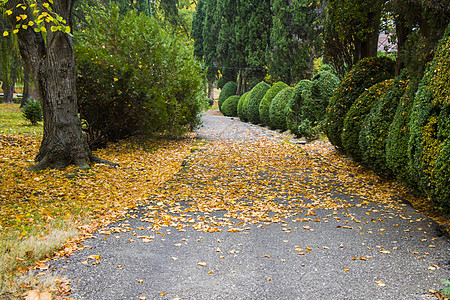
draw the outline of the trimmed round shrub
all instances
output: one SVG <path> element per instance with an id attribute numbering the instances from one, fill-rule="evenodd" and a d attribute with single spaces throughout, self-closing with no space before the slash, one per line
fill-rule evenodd
<path id="1" fill-rule="evenodd" d="M 272 101 L 269 110 L 270 123 L 274 129 L 287 130 L 286 117 L 287 113 L 286 109 L 289 101 L 292 97 L 293 87 L 286 87 L 275 96 Z"/>
<path id="2" fill-rule="evenodd" d="M 315 75 L 312 80 L 311 95 L 308 99 L 310 100 L 304 103 L 304 110 L 311 114 L 309 120 L 315 125 L 325 119 L 327 107 L 333 95 L 336 88 L 339 84 L 339 78 L 329 71 L 323 71 Z"/>
<path id="3" fill-rule="evenodd" d="M 299 130 L 299 127 L 304 117 L 301 110 L 304 102 L 311 96 L 311 92 L 312 82 L 309 80 L 301 80 L 294 88 L 292 92 L 292 96 L 289 101 L 286 107 L 286 120 L 287 128 L 294 134 L 298 137 L 304 136 Z"/>
<path id="4" fill-rule="evenodd" d="M 222 105 L 222 111 L 223 115 L 230 117 L 238 117 L 237 110 L 238 103 L 241 97 L 238 95 L 233 95 L 226 99 Z"/>
<path id="5" fill-rule="evenodd" d="M 345 76 L 343 80 L 338 86 L 327 108 L 326 115 L 326 122 L 324 128 L 326 134 L 331 143 L 338 149 L 343 149 L 341 137 L 343 128 L 343 124 L 346 114 L 351 106 L 364 91 L 373 85 L 384 80 L 394 77 L 394 61 L 386 57 L 372 57 L 360 60 Z"/>
<path id="6" fill-rule="evenodd" d="M 269 88 L 259 104 L 259 118 L 262 124 L 266 125 L 270 127 L 271 127 L 270 122 L 269 109 L 273 99 L 281 90 L 288 87 L 288 85 L 281 81 L 279 81 L 273 85 Z"/>
<path id="7" fill-rule="evenodd" d="M 228 81 L 223 87 L 221 91 L 219 96 L 218 101 L 219 110 L 223 113 L 222 108 L 223 103 L 224 103 L 227 98 L 233 95 L 236 95 L 237 90 L 237 86 L 238 87 L 236 83 L 232 81 Z"/>
<path id="8" fill-rule="evenodd" d="M 255 87 L 253 87 L 248 96 L 248 119 L 251 123 L 256 124 L 256 125 L 260 123 L 259 109 L 260 103 L 266 93 L 269 89 L 270 87 L 267 83 L 263 82 L 259 82 Z"/>
<path id="9" fill-rule="evenodd" d="M 354 103 L 353 103 L 344 120 L 344 125 L 342 133 L 342 142 L 344 150 L 356 161 L 362 161 L 362 153 L 359 146 L 359 136 L 364 119 L 370 111 L 374 103 L 378 101 L 394 83 L 394 79 L 389 79 L 374 85 L 360 95 Z"/>
<path id="10" fill-rule="evenodd" d="M 378 101 L 374 103 L 369 113 L 365 118 L 363 122 L 359 136 L 359 144 L 362 155 L 362 162 L 373 169 L 378 173 L 390 173 L 390 169 L 387 167 L 386 160 L 386 141 L 389 129 L 394 117 L 399 102 L 406 90 L 407 82 L 400 76 L 394 79 L 394 83 L 392 85 Z"/>
<path id="11" fill-rule="evenodd" d="M 248 110 L 248 96 L 250 92 L 246 92 L 240 97 L 237 108 L 237 113 L 240 120 L 244 122 L 248 122 L 248 116 L 247 118 Z"/>
<path id="12" fill-rule="evenodd" d="M 26 118 L 33 125 L 37 125 L 38 122 L 42 121 L 43 118 L 43 114 L 40 103 L 39 101 L 33 99 L 29 99 L 26 104 L 23 108 L 22 114 L 24 118 Z"/>
<path id="13" fill-rule="evenodd" d="M 450 86 L 449 82 L 450 64 L 450 26 L 449 26 L 437 49 L 436 54 L 432 62 L 428 67 L 420 83 L 416 94 L 412 111 L 410 124 L 411 136 L 408 146 L 408 156 L 412 181 L 421 191 L 432 199 L 438 208 L 448 213 L 450 212 L 450 177 L 449 166 L 450 148 L 449 144 L 450 134 Z"/>
<path id="14" fill-rule="evenodd" d="M 200 115 L 205 106 L 201 65 L 194 57 L 184 38 L 167 32 L 156 18 L 149 18 L 142 14 L 138 15 L 132 11 L 125 16 L 119 14 L 119 9 L 113 6 L 105 9 L 96 8 L 95 13 L 87 14 L 86 29 L 75 34 L 75 53 L 77 72 L 76 90 L 80 114 L 91 148 L 104 147 L 108 141 L 114 141 L 134 135 L 179 137 L 186 132 L 195 128 L 201 123 Z"/>
<path id="15" fill-rule="evenodd" d="M 408 163 L 408 144 L 410 137 L 410 130 L 409 125 L 411 112 L 414 100 L 414 92 L 411 90 L 409 85 L 406 92 L 400 100 L 393 120 L 390 126 L 386 142 L 386 161 L 387 165 L 394 175 L 399 179 L 406 182 L 410 182 L 410 173 Z"/>

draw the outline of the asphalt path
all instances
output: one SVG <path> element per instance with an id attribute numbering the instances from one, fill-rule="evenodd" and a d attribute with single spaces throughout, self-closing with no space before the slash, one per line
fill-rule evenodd
<path id="1" fill-rule="evenodd" d="M 430 219 L 407 204 L 399 202 L 395 207 L 373 202 L 362 205 L 357 191 L 345 194 L 336 190 L 336 196 L 343 197 L 352 205 L 344 209 L 317 209 L 314 216 L 308 216 L 304 213 L 293 212 L 274 222 L 248 222 L 237 231 L 202 232 L 190 227 L 165 226 L 157 228 L 149 226 L 148 218 L 151 211 L 157 209 L 161 212 L 168 207 L 157 199 L 148 199 L 154 205 L 146 205 L 130 211 L 128 218 L 120 220 L 94 233 L 92 238 L 85 241 L 85 248 L 68 257 L 51 262 L 49 270 L 70 280 L 73 299 L 430 299 L 431 290 L 438 290 L 443 287 L 441 279 L 450 279 L 450 242 Z M 250 142 L 265 139 L 282 142 L 291 137 L 267 129 L 209 112 L 204 117 L 204 126 L 198 130 L 198 139 L 205 142 L 202 147 L 219 140 L 229 140 L 229 143 Z M 173 213 L 185 214 L 184 218 L 223 220 L 228 211 L 192 211 L 186 214 L 182 209 L 189 208 L 191 199 L 181 199 Z M 190 159 L 175 180 L 194 178 L 196 170 Z M 298 219 L 311 217 L 312 222 L 302 223 Z M 242 221 L 228 216 L 229 221 L 237 223 Z M 271 175 L 268 171 L 260 176 L 270 179 Z M 288 175 L 284 180 L 296 180 Z M 199 156 L 200 150 L 191 154 Z M 287 199 L 279 199 L 280 204 Z"/>

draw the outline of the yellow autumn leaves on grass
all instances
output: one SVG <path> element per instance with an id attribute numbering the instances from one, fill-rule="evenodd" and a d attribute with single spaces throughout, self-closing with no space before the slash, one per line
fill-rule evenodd
<path id="1" fill-rule="evenodd" d="M 2 190 L 0 194 L 0 220 L 1 238 L 22 238 L 29 235 L 47 234 L 55 222 L 75 222 L 82 217 L 105 215 L 109 212 L 133 206 L 140 200 L 145 198 L 150 192 L 170 178 L 179 170 L 182 161 L 189 152 L 191 140 L 179 141 L 151 141 L 144 144 L 137 144 L 130 141 L 125 141 L 111 145 L 107 148 L 96 152 L 99 157 L 119 163 L 119 167 L 115 168 L 104 165 L 94 165 L 90 171 L 78 171 L 73 166 L 62 171 L 50 170 L 36 173 L 25 170 L 34 163 L 33 159 L 38 150 L 39 138 L 20 135 L 0 135 L 0 162 Z"/>

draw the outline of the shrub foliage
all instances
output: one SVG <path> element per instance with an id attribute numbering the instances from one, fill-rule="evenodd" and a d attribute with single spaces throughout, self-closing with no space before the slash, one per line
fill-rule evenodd
<path id="1" fill-rule="evenodd" d="M 368 88 L 377 83 L 394 77 L 394 62 L 390 59 L 386 57 L 372 57 L 363 59 L 357 63 L 351 71 L 346 74 L 343 80 L 336 89 L 335 93 L 331 99 L 327 108 L 326 117 L 325 131 L 331 143 L 337 148 L 342 149 L 342 143 L 341 136 L 343 128 L 343 124 L 346 114 L 351 106 L 362 93 Z"/>
<path id="2" fill-rule="evenodd" d="M 256 124 L 257 124 L 261 123 L 260 119 L 259 110 L 260 103 L 266 93 L 269 89 L 270 87 L 267 83 L 263 82 L 259 82 L 255 87 L 253 87 L 248 96 L 248 119 L 251 123 Z"/>
<path id="3" fill-rule="evenodd" d="M 77 91 L 80 114 L 92 147 L 104 146 L 107 141 L 112 141 L 136 134 L 179 136 L 185 132 L 197 126 L 200 122 L 199 114 L 204 106 L 203 86 L 199 63 L 194 59 L 189 42 L 181 37 L 169 34 L 155 18 L 151 18 L 131 12 L 120 18 L 117 6 L 110 9 L 97 10 L 88 16 L 86 29 L 75 36 L 76 46 L 75 50 L 77 70 Z"/>
<path id="4" fill-rule="evenodd" d="M 431 197 L 439 208 L 450 213 L 450 106 L 450 86 L 449 82 L 450 66 L 450 25 L 440 42 L 434 59 L 425 72 L 416 94 L 411 115 L 411 136 L 408 146 L 408 156 L 412 182 L 425 194 Z"/>
<path id="5" fill-rule="evenodd" d="M 386 140 L 390 126 L 393 120 L 399 102 L 405 91 L 408 83 L 400 76 L 395 79 L 393 83 L 383 96 L 378 99 L 373 105 L 369 113 L 365 118 L 362 125 L 359 137 L 359 143 L 362 156 L 362 161 L 367 165 L 379 173 L 391 173 L 386 163 Z"/>
<path id="6" fill-rule="evenodd" d="M 230 117 L 234 117 L 238 116 L 237 109 L 238 103 L 241 97 L 237 95 L 234 95 L 227 98 L 222 105 L 222 111 L 223 115 Z"/>
<path id="7" fill-rule="evenodd" d="M 246 122 L 248 122 L 248 116 L 247 118 L 248 110 L 248 96 L 250 92 L 246 92 L 240 97 L 237 108 L 238 117 L 239 117 L 241 121 Z"/>
<path id="8" fill-rule="evenodd" d="M 374 103 L 376 103 L 379 99 L 383 97 L 386 92 L 394 83 L 394 79 L 389 79 L 374 85 L 360 95 L 354 103 L 353 103 L 344 120 L 344 125 L 342 133 L 342 142 L 344 150 L 357 161 L 362 161 L 362 154 L 359 145 L 359 136 L 364 119 L 370 111 Z"/>
<path id="9" fill-rule="evenodd" d="M 285 130 L 287 129 L 286 118 L 287 113 L 286 109 L 288 103 L 292 97 L 293 88 L 288 86 L 278 93 L 273 99 L 270 106 L 269 111 L 270 122 L 271 126 L 275 129 Z"/>
<path id="10" fill-rule="evenodd" d="M 288 86 L 286 83 L 279 81 L 269 88 L 264 96 L 261 101 L 259 107 L 259 114 L 261 123 L 270 127 L 272 127 L 270 123 L 270 119 L 269 112 L 270 106 L 273 99 L 279 92 Z"/>
<path id="11" fill-rule="evenodd" d="M 332 72 L 328 71 L 322 71 L 313 77 L 312 81 L 311 92 L 311 96 L 307 98 L 310 100 L 306 101 L 304 106 L 304 110 L 308 112 L 308 117 L 313 124 L 317 125 L 325 119 L 325 113 L 330 100 L 334 94 L 334 92 L 340 81 Z"/>
<path id="12" fill-rule="evenodd" d="M 298 137 L 304 136 L 304 134 L 298 129 L 302 128 L 301 124 L 305 117 L 302 112 L 303 103 L 309 99 L 311 95 L 311 91 L 312 83 L 310 80 L 301 80 L 294 88 L 292 92 L 292 96 L 289 100 L 286 107 L 286 122 L 287 128 L 294 134 Z"/>
<path id="13" fill-rule="evenodd" d="M 399 179 L 407 182 L 410 181 L 410 174 L 408 164 L 408 144 L 410 137 L 410 130 L 409 125 L 411 112 L 413 104 L 414 94 L 410 88 L 411 82 L 407 88 L 406 92 L 400 100 L 393 120 L 390 126 L 386 142 L 386 162 L 388 167 L 395 176 Z"/>
<path id="14" fill-rule="evenodd" d="M 226 99 L 231 96 L 236 95 L 237 89 L 237 85 L 235 82 L 231 81 L 229 81 L 222 87 L 221 92 L 219 96 L 218 101 L 219 110 L 223 113 L 222 108 L 222 106 Z"/>

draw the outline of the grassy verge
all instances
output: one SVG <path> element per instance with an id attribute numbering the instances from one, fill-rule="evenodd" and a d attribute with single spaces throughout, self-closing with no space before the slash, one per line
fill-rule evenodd
<path id="1" fill-rule="evenodd" d="M 17 276 L 27 270 L 35 261 L 47 259 L 65 245 L 65 251 L 73 251 L 77 246 L 72 242 L 82 234 L 106 223 L 123 213 L 126 209 L 134 206 L 154 189 L 173 176 L 181 167 L 182 161 L 188 154 L 193 143 L 190 139 L 180 141 L 154 140 L 143 142 L 129 140 L 109 145 L 106 149 L 100 150 L 94 153 L 102 158 L 119 163 L 120 167 L 116 168 L 103 165 L 94 165 L 89 171 L 79 171 L 72 166 L 62 171 L 49 170 L 38 172 L 30 172 L 25 169 L 32 165 L 42 137 L 42 123 L 38 126 L 31 126 L 22 118 L 18 104 L 0 104 L 0 184 L 2 188 L 0 192 L 0 297 L 16 298 L 25 290 L 36 286 L 36 284 L 24 284 Z"/>

